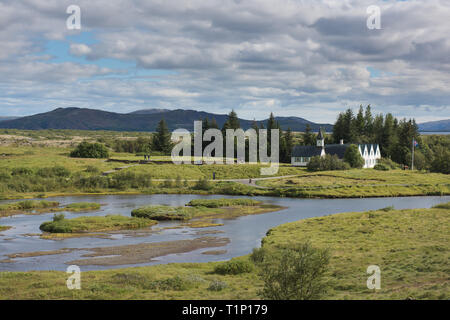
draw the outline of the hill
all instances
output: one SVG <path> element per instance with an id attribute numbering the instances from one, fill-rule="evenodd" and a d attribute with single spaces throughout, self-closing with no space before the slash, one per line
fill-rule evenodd
<path id="1" fill-rule="evenodd" d="M 419 131 L 428 132 L 450 132 L 450 118 L 446 120 L 434 121 L 430 122 L 422 123 L 418 125 L 419 127 Z"/>
<path id="2" fill-rule="evenodd" d="M 0 128 L 30 130 L 53 129 L 96 130 L 127 131 L 155 131 L 159 121 L 164 118 L 170 130 L 174 130 L 178 128 L 183 128 L 192 131 L 194 121 L 206 118 L 213 119 L 213 117 L 221 128 L 228 117 L 224 114 L 216 114 L 199 111 L 178 109 L 174 110 L 155 109 L 141 110 L 126 114 L 110 112 L 92 109 L 70 108 L 59 108 L 52 111 L 11 120 L 0 121 Z M 299 117 L 276 117 L 276 120 L 280 122 L 281 128 L 285 130 L 289 128 L 294 131 L 304 131 L 308 123 L 314 131 L 318 131 L 320 126 L 327 131 L 332 131 L 332 125 L 328 124 L 320 124 L 314 123 Z M 251 127 L 253 121 L 244 119 L 240 119 L 241 128 L 247 129 Z M 262 122 L 265 126 L 267 120 L 257 121 L 258 127 Z"/>

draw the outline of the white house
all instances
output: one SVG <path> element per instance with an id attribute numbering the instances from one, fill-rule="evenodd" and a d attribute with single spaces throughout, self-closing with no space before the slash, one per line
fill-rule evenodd
<path id="1" fill-rule="evenodd" d="M 307 166 L 312 156 L 319 156 L 323 157 L 327 154 L 333 155 L 337 155 L 339 159 L 343 159 L 346 151 L 350 144 L 344 144 L 342 139 L 340 144 L 335 144 L 325 145 L 323 135 L 320 130 L 316 142 L 316 146 L 302 146 L 298 145 L 293 148 L 292 153 L 291 162 L 293 166 Z M 373 168 L 381 157 L 380 149 L 378 144 L 360 144 L 362 145 L 357 145 L 364 162 L 363 168 Z"/>

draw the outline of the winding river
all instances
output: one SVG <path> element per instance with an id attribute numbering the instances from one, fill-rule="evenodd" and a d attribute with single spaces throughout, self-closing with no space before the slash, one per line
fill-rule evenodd
<path id="1" fill-rule="evenodd" d="M 153 227 L 157 231 L 138 236 L 122 232 L 115 233 L 109 238 L 87 237 L 58 240 L 46 240 L 39 237 L 41 223 L 52 219 L 53 213 L 37 215 L 17 215 L 0 219 L 0 225 L 13 227 L 0 233 L 0 260 L 8 260 L 7 254 L 30 252 L 58 250 L 66 248 L 95 248 L 167 241 L 196 239 L 206 232 L 211 232 L 211 236 L 229 239 L 229 243 L 223 247 L 199 249 L 183 253 L 162 256 L 146 263 L 113 266 L 91 265 L 82 266 L 82 270 L 96 270 L 179 262 L 197 262 L 220 261 L 247 254 L 260 245 L 261 240 L 269 229 L 278 225 L 302 219 L 327 215 L 341 212 L 375 210 L 393 205 L 396 209 L 419 208 L 428 208 L 436 204 L 450 201 L 450 196 L 430 196 L 426 197 L 408 197 L 345 199 L 304 199 L 265 197 L 253 197 L 251 198 L 286 207 L 281 211 L 257 215 L 246 216 L 235 219 L 219 219 L 215 221 L 224 225 L 205 228 L 170 228 L 180 224 L 176 222 L 163 222 Z M 152 204 L 183 205 L 193 199 L 233 197 L 229 196 L 176 195 L 112 195 L 108 196 L 95 196 L 57 197 L 46 199 L 60 202 L 63 205 L 75 202 L 96 202 L 102 204 L 101 210 L 87 213 L 74 213 L 64 212 L 67 218 L 82 216 L 101 216 L 109 214 L 118 214 L 129 216 L 132 210 L 143 205 Z M 19 258 L 0 263 L 0 271 L 60 270 L 65 271 L 70 260 L 83 259 L 82 255 L 90 251 L 84 250 L 76 250 L 61 254 Z M 203 254 L 203 251 L 220 250 L 219 254 Z"/>

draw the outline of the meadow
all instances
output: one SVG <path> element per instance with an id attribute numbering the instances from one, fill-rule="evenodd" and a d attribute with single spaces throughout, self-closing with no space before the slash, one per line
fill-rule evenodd
<path id="1" fill-rule="evenodd" d="M 345 213 L 303 220 L 278 226 L 270 230 L 262 241 L 262 248 L 280 248 L 309 241 L 314 247 L 328 249 L 332 255 L 326 276 L 329 289 L 324 299 L 450 299 L 448 260 L 450 256 L 449 246 L 450 238 L 448 231 L 450 207 L 448 203 L 429 209 L 396 210 L 391 207 L 375 211 Z M 66 286 L 67 274 L 63 272 L 0 272 L 0 299 L 260 299 L 259 293 L 264 283 L 258 275 L 258 267 L 254 265 L 247 255 L 224 262 L 171 264 L 135 268 L 82 272 L 81 290 L 68 290 Z M 381 290 L 369 290 L 366 285 L 368 275 L 365 271 L 369 265 L 378 265 L 381 270 Z"/>
<path id="2" fill-rule="evenodd" d="M 76 130 L 42 130 L 38 131 L 1 129 L 0 134 L 0 199 L 43 198 L 62 195 L 93 194 L 134 194 L 138 193 L 151 194 L 163 193 L 186 194 L 213 194 L 315 198 L 383 197 L 388 196 L 450 195 L 450 180 L 448 175 L 421 171 L 358 169 L 337 171 L 309 172 L 304 168 L 293 167 L 289 164 L 281 164 L 273 179 L 265 180 L 260 169 L 265 166 L 260 164 L 216 165 L 172 164 L 170 157 L 152 153 L 150 163 L 143 164 L 144 156 L 122 152 L 111 152 L 109 159 L 86 159 L 69 157 L 70 152 L 82 141 L 101 142 L 112 149 L 118 141 L 142 139 L 149 139 L 150 133 L 140 132 L 88 131 Z M 253 179 L 252 185 L 241 183 L 247 179 Z"/>

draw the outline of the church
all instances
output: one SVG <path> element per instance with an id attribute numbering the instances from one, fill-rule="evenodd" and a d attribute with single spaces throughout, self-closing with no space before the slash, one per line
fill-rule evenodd
<path id="1" fill-rule="evenodd" d="M 292 153 L 291 162 L 293 166 L 307 166 L 311 158 L 315 156 L 325 156 L 326 154 L 335 155 L 342 160 L 346 151 L 350 144 L 344 144 L 342 139 L 339 144 L 333 144 L 325 145 L 324 139 L 321 129 L 317 137 L 316 146 L 302 146 L 298 145 L 293 148 Z M 373 168 L 381 157 L 380 149 L 378 144 L 358 144 L 358 148 L 361 155 L 364 160 L 363 168 Z"/>

